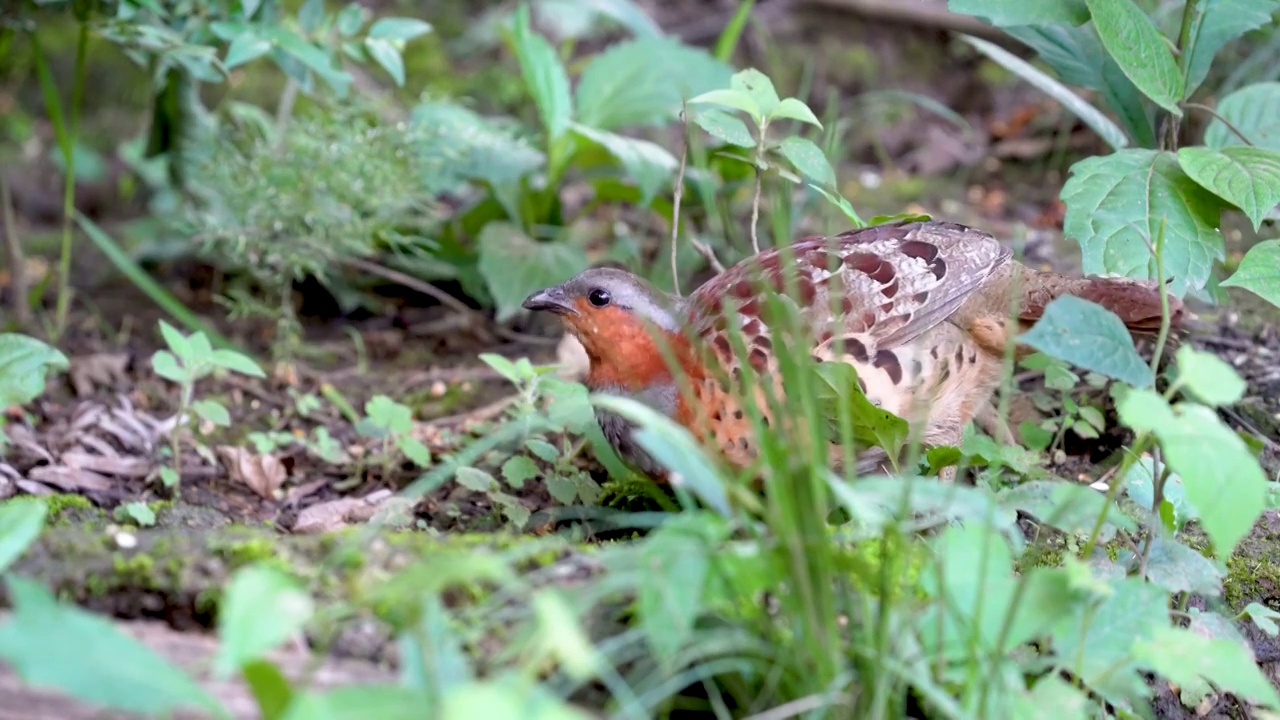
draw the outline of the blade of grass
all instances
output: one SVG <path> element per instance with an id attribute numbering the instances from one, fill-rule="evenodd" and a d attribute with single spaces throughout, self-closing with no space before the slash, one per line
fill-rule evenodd
<path id="1" fill-rule="evenodd" d="M 715 58 L 727 63 L 736 49 L 755 3 L 755 0 L 744 0 L 740 4 L 718 39 L 714 49 Z"/>

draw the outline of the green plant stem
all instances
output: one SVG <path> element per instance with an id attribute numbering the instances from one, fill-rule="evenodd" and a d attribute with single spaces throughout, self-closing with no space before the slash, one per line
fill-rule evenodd
<path id="1" fill-rule="evenodd" d="M 170 432 L 170 442 L 173 455 L 173 468 L 175 475 L 174 486 L 172 490 L 174 500 L 180 499 L 181 493 L 181 446 L 180 434 L 189 410 L 194 392 L 194 386 L 190 381 L 182 385 L 180 400 L 174 425 Z"/>
<path id="2" fill-rule="evenodd" d="M 30 325 L 31 319 L 25 268 L 25 261 L 21 242 L 18 236 L 7 175 L 0 173 L 0 211 L 3 215 L 3 227 L 6 262 L 10 272 L 10 285 L 12 294 L 11 305 L 17 327 L 24 330 Z"/>
<path id="3" fill-rule="evenodd" d="M 678 170 L 673 193 L 671 228 L 670 260 L 672 276 L 672 287 L 675 295 L 680 295 L 680 287 L 678 257 L 678 243 L 681 201 L 682 201 L 684 179 L 686 172 L 688 153 L 688 137 L 689 131 L 686 107 L 682 105 L 680 114 L 681 128 L 681 151 Z"/>
<path id="4" fill-rule="evenodd" d="M 1190 52 L 1193 48 L 1191 44 L 1191 31 L 1198 0 L 1185 0 L 1177 43 L 1179 67 L 1185 78 L 1189 62 Z"/>

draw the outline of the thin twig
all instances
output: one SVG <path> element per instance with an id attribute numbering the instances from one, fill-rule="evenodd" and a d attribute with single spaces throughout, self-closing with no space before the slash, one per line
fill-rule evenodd
<path id="1" fill-rule="evenodd" d="M 681 294 L 679 281 L 678 258 L 678 243 L 680 212 L 687 161 L 689 139 L 686 112 L 687 105 L 683 101 L 680 116 L 682 131 L 681 135 L 682 143 L 678 172 L 675 182 L 671 226 L 671 236 L 670 257 L 673 291 L 677 296 Z"/>
<path id="2" fill-rule="evenodd" d="M 750 234 L 753 250 L 757 255 L 760 251 L 757 228 L 762 187 L 762 173 L 758 166 L 755 170 L 755 180 L 754 195 L 752 205 L 752 213 L 750 230 Z"/>
<path id="3" fill-rule="evenodd" d="M 0 211 L 3 215 L 3 227 L 6 258 L 6 263 L 10 270 L 10 285 L 12 293 L 11 304 L 16 324 L 20 330 L 29 327 L 31 319 L 25 269 L 25 259 L 17 231 L 11 195 L 7 176 L 0 172 Z"/>
<path id="4" fill-rule="evenodd" d="M 451 309 L 463 314 L 475 316 L 480 314 L 458 299 L 434 286 L 404 273 L 371 261 L 360 258 L 343 258 L 343 263 L 351 267 L 396 283 L 429 296 Z"/>
<path id="5" fill-rule="evenodd" d="M 1211 107 L 1198 103 L 1192 103 L 1188 102 L 1183 104 L 1183 108 L 1194 109 L 1204 112 L 1220 122 L 1225 126 L 1243 142 L 1250 147 L 1255 145 L 1239 128 Z"/>

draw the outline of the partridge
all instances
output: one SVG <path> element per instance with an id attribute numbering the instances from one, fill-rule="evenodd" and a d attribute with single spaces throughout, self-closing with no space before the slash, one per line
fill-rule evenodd
<path id="1" fill-rule="evenodd" d="M 1032 326 L 1053 299 L 1070 293 L 1114 311 L 1134 334 L 1156 333 L 1161 325 L 1162 288 L 1155 282 L 1121 278 L 1075 277 L 1023 267 L 991 234 L 950 222 L 898 222 L 848 231 L 834 236 L 803 236 L 784 249 L 774 248 L 746 258 L 683 297 L 666 294 L 632 273 L 610 268 L 588 269 L 563 283 L 531 294 L 522 305 L 528 310 L 554 312 L 585 349 L 590 364 L 585 383 L 592 391 L 633 397 L 674 419 L 740 469 L 749 466 L 757 456 L 752 424 L 743 407 L 743 389 L 725 382 L 726 377 L 741 379 L 744 362 L 782 391 L 774 347 L 786 342 L 767 324 L 759 290 L 765 286 L 794 302 L 815 361 L 849 363 L 869 401 L 907 420 L 923 446 L 958 445 L 965 425 L 988 405 L 1001 377 L 1007 340 Z M 666 471 L 633 441 L 631 425 L 618 416 L 602 411 L 596 416 L 608 441 L 637 469 L 662 480 Z M 858 451 L 858 473 L 886 469 L 884 451 L 873 448 Z M 1179 299 L 1167 298 L 1173 326 L 1179 329 L 1188 315 Z M 746 349 L 735 352 L 727 331 L 731 322 L 737 326 Z M 771 422 L 760 384 L 755 384 L 756 408 Z M 832 460 L 842 454 L 833 446 Z"/>

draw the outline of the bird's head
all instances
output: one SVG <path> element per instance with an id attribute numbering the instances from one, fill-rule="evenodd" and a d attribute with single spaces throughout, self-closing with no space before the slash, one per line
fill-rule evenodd
<path id="1" fill-rule="evenodd" d="M 661 378 L 670 379 L 670 373 L 657 342 L 659 338 L 667 338 L 674 352 L 685 345 L 680 319 L 683 313 L 683 301 L 660 290 L 641 278 L 622 270 L 610 268 L 593 268 L 578 274 L 564 283 L 534 292 L 522 304 L 526 310 L 551 312 L 559 316 L 568 331 L 581 342 L 591 363 L 588 386 L 640 391 Z"/>

